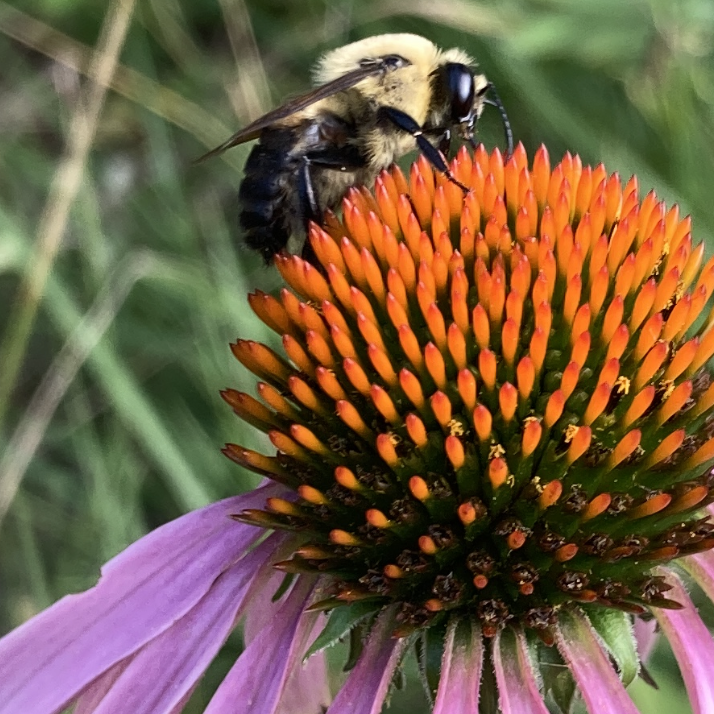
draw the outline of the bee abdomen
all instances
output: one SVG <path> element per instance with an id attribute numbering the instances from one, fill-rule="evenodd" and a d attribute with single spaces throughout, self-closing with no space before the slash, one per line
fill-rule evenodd
<path id="1" fill-rule="evenodd" d="M 289 198 L 291 194 L 289 183 L 293 181 L 297 167 L 291 152 L 297 141 L 296 132 L 286 129 L 269 129 L 264 131 L 249 155 L 245 167 L 244 179 L 239 190 L 239 200 L 241 208 L 239 219 L 245 235 L 245 241 L 249 247 L 262 253 L 267 262 L 285 247 L 291 234 L 291 227 L 297 218 Z"/>

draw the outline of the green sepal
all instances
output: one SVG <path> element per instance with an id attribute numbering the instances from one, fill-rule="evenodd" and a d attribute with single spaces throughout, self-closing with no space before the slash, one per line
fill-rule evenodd
<path id="1" fill-rule="evenodd" d="M 349 652 L 347 660 L 343 668 L 343 672 L 348 672 L 355 667 L 364 648 L 366 638 L 369 628 L 363 623 L 359 623 L 349 630 Z"/>
<path id="2" fill-rule="evenodd" d="M 281 599 L 284 594 L 285 594 L 292 583 L 294 581 L 295 575 L 294 573 L 287 573 L 282 580 L 271 599 L 272 602 L 276 602 Z"/>
<path id="3" fill-rule="evenodd" d="M 374 602 L 366 601 L 360 601 L 354 603 L 337 607 L 329 614 L 327 624 L 314 641 L 304 656 L 304 661 L 314 654 L 335 644 L 353 631 L 355 627 L 371 615 L 377 612 Z"/>
<path id="4" fill-rule="evenodd" d="M 485 649 L 482 670 L 482 675 L 479 694 L 478 714 L 499 714 L 500 710 L 499 705 L 499 693 L 493 665 L 491 648 L 492 642 L 484 643 Z"/>
<path id="5" fill-rule="evenodd" d="M 394 671 L 390 685 L 391 690 L 396 690 L 401 691 L 405 689 L 407 684 L 406 674 L 401 666 L 397 666 Z"/>
<path id="6" fill-rule="evenodd" d="M 569 671 L 553 671 L 553 675 L 549 684 L 549 692 L 552 697 L 555 704 L 562 714 L 570 714 L 574 709 L 578 693 L 578 690 L 575 682 Z"/>
<path id="7" fill-rule="evenodd" d="M 389 709 L 392 696 L 395 691 L 407 689 L 408 683 L 408 678 L 404 669 L 404 659 L 411 647 L 415 642 L 418 636 L 417 633 L 407 636 L 405 644 L 401 649 L 401 653 L 398 661 L 395 667 L 385 698 L 383 706 L 385 709 Z"/>
<path id="8" fill-rule="evenodd" d="M 432 626 L 421 631 L 415 641 L 415 648 L 420 678 L 429 702 L 433 706 L 440 678 L 442 657 L 443 659 L 445 630 L 443 626 Z"/>
<path id="9" fill-rule="evenodd" d="M 532 659 L 538 662 L 539 670 L 543 681 L 544 691 L 562 714 L 569 714 L 573 709 L 578 697 L 578 690 L 573 677 L 569 669 L 565 664 L 556 647 L 548 647 L 541 643 L 537 643 L 537 656 Z"/>
<path id="10" fill-rule="evenodd" d="M 632 626 L 631 618 L 627 613 L 612 609 L 591 607 L 585 610 L 592 626 L 603 641 L 616 664 L 621 681 L 626 687 L 637 677 L 640 667 L 640 663 Z"/>

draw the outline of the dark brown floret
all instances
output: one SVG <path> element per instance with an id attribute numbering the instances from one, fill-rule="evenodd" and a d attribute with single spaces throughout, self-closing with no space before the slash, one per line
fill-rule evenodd
<path id="1" fill-rule="evenodd" d="M 494 558 L 484 551 L 478 551 L 476 552 L 469 553 L 466 559 L 466 565 L 471 572 L 475 574 L 489 575 L 494 569 L 496 562 Z"/>
<path id="2" fill-rule="evenodd" d="M 563 510 L 568 513 L 573 514 L 581 513 L 587 507 L 588 501 L 587 496 L 583 488 L 580 485 L 576 484 L 571 487 L 569 494 L 565 498 L 563 504 Z"/>
<path id="3" fill-rule="evenodd" d="M 422 573 L 428 571 L 431 566 L 430 562 L 423 553 L 417 551 L 403 550 L 397 557 L 396 562 L 399 567 L 403 569 L 405 573 Z"/>
<path id="4" fill-rule="evenodd" d="M 440 575 L 436 577 L 432 589 L 432 593 L 439 599 L 445 603 L 450 604 L 458 603 L 461 599 L 465 588 L 464 583 L 457 579 L 453 572 L 446 575 Z"/>
<path id="5" fill-rule="evenodd" d="M 576 593 L 585 589 L 589 585 L 590 580 L 586 573 L 576 572 L 566 572 L 558 577 L 557 582 L 559 588 L 565 592 Z"/>
<path id="6" fill-rule="evenodd" d="M 527 627 L 538 629 L 544 629 L 557 623 L 557 610 L 551 606 L 541 606 L 539 607 L 531 608 L 526 611 L 523 616 L 524 621 Z"/>
<path id="7" fill-rule="evenodd" d="M 566 544 L 566 539 L 562 536 L 552 531 L 547 531 L 539 537 L 538 542 L 539 545 L 542 550 L 547 553 L 553 553 Z"/>
<path id="8" fill-rule="evenodd" d="M 630 494 L 624 493 L 619 493 L 613 495 L 610 505 L 608 508 L 608 513 L 615 515 L 627 512 L 631 507 L 634 502 L 634 498 Z"/>
<path id="9" fill-rule="evenodd" d="M 613 539 L 605 534 L 597 533 L 591 535 L 581 546 L 581 550 L 588 555 L 597 556 L 601 556 L 613 546 Z"/>

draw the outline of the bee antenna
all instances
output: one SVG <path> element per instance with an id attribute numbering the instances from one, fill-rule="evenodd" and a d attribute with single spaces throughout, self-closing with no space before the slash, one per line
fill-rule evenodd
<path id="1" fill-rule="evenodd" d="M 485 103 L 498 109 L 501 116 L 502 122 L 504 129 L 507 146 L 507 156 L 512 156 L 514 149 L 512 127 L 504 106 L 493 84 L 489 82 L 489 90 L 492 97 L 484 100 Z"/>

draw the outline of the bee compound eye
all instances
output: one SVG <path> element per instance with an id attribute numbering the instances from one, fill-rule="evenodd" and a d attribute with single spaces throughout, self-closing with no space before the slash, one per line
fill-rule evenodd
<path id="1" fill-rule="evenodd" d="M 472 115 L 475 91 L 474 77 L 472 70 L 465 65 L 456 63 L 450 63 L 446 65 L 446 77 L 448 92 L 451 99 L 451 117 L 454 122 L 461 122 L 466 120 Z"/>

